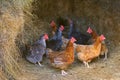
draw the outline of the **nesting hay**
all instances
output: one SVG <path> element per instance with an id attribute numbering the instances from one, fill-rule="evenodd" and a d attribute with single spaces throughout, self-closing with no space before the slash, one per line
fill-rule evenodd
<path id="1" fill-rule="evenodd" d="M 24 19 L 23 10 L 22 10 L 24 5 L 23 5 L 18 1 L 20 0 L 12 0 L 8 1 L 6 0 L 2 0 L 0 4 L 0 69 L 1 67 L 0 74 L 1 72 L 0 76 L 3 76 L 0 78 L 4 78 L 4 79 L 1 80 L 5 80 L 5 78 L 9 79 L 10 79 L 14 80 L 12 79 L 19 77 L 17 76 L 21 75 L 21 70 L 17 62 L 18 62 L 18 61 L 21 56 L 20 57 L 20 52 L 18 47 L 15 42 L 18 34 L 21 32 L 24 25 Z"/>
<path id="2" fill-rule="evenodd" d="M 3 71 L 1 69 L 0 71 L 0 80 L 7 80 L 7 79 Z"/>
<path id="3" fill-rule="evenodd" d="M 59 2 L 56 0 L 44 0 L 46 1 L 40 0 L 34 0 L 34 2 L 32 6 L 27 4 L 33 1 L 31 0 L 0 0 L 0 76 L 2 80 L 9 79 L 17 78 L 17 76 L 21 75 L 21 69 L 19 65 L 18 64 L 19 59 L 20 61 L 21 56 L 26 54 L 25 48 L 25 44 L 31 44 L 37 40 L 42 33 L 50 32 L 49 31 L 50 27 L 49 24 L 51 20 L 55 20 L 61 16 L 64 18 L 68 17 L 72 17 L 81 31 L 85 32 L 85 31 L 89 25 L 90 26 L 96 30 L 99 34 L 103 33 L 108 38 L 106 39 L 110 42 L 110 46 L 112 44 L 117 45 L 120 41 L 119 33 L 120 31 L 119 25 L 120 27 L 119 20 L 120 14 L 119 5 L 118 5 L 120 1 L 119 0 L 115 0 L 114 3 L 110 0 L 105 1 L 103 0 L 98 1 L 94 0 L 90 1 L 91 0 L 60 0 Z M 114 45 L 113 48 L 115 47 Z"/>

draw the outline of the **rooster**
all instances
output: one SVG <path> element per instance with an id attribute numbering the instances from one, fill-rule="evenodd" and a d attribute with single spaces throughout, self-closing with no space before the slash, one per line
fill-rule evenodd
<path id="1" fill-rule="evenodd" d="M 41 66 L 43 65 L 39 62 L 41 62 L 43 58 L 43 56 L 46 52 L 46 44 L 45 40 L 49 39 L 48 38 L 48 36 L 49 35 L 45 34 L 39 37 L 41 38 L 31 46 L 30 45 L 30 49 L 28 55 L 27 54 L 26 58 L 29 62 L 37 64 L 35 63 L 37 63 Z"/>
<path id="2" fill-rule="evenodd" d="M 105 55 L 105 56 L 104 60 L 108 59 L 107 58 L 108 49 L 105 43 L 105 41 L 102 41 L 101 50 L 101 54 L 99 55 Z M 92 35 L 92 39 L 90 39 L 91 44 L 92 43 L 95 42 L 96 39 L 98 35 L 96 32 L 89 27 L 87 31 L 88 33 Z"/>
<path id="3" fill-rule="evenodd" d="M 99 56 L 101 51 L 101 45 L 103 40 L 105 40 L 105 39 L 104 35 L 100 35 L 102 36 L 98 36 L 95 41 L 92 45 L 77 45 L 76 48 L 77 55 L 79 60 L 83 62 L 85 65 L 86 66 L 89 68 L 89 64 L 87 63 L 91 62 L 91 60 Z"/>
<path id="4" fill-rule="evenodd" d="M 67 73 L 68 72 L 63 71 L 67 69 L 69 65 L 73 63 L 74 59 L 74 49 L 73 44 L 76 40 L 76 39 L 72 37 L 69 41 L 67 45 L 65 50 L 60 52 L 56 51 L 57 52 L 51 52 L 49 53 L 48 51 L 48 56 L 51 63 L 53 67 L 61 69 L 61 73 L 62 75 L 66 75 Z"/>
<path id="5" fill-rule="evenodd" d="M 57 28 L 57 30 L 52 38 L 49 38 L 51 39 L 47 41 L 47 48 L 49 48 L 55 51 L 56 51 L 60 50 L 63 43 L 62 38 L 62 31 L 64 30 L 64 26 L 61 25 L 59 28 L 58 30 Z"/>
<path id="6" fill-rule="evenodd" d="M 70 18 L 69 20 L 70 28 L 69 29 L 68 38 L 71 38 L 72 36 L 76 38 L 77 41 L 74 43 L 79 44 L 87 44 L 87 43 L 90 38 L 91 37 L 87 35 L 82 33 L 75 28 L 77 27 L 74 27 L 74 24 L 72 20 Z"/>

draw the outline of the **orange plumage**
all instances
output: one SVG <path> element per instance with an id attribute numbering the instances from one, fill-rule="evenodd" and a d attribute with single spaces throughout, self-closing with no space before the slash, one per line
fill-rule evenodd
<path id="1" fill-rule="evenodd" d="M 97 37 L 96 41 L 91 45 L 77 45 L 76 48 L 77 55 L 79 60 L 81 60 L 85 65 L 85 66 L 89 67 L 88 62 L 91 62 L 91 60 L 99 56 L 101 51 L 101 40 L 102 42 L 101 37 L 103 36 L 98 36 L 100 37 Z M 103 39 L 103 38 L 102 37 L 102 39 Z"/>
<path id="2" fill-rule="evenodd" d="M 107 57 L 108 49 L 105 43 L 105 41 L 102 41 L 101 47 L 101 51 L 100 55 L 105 55 L 105 58 L 103 59 L 107 59 Z M 96 30 L 93 30 L 89 27 L 87 32 L 91 34 L 92 36 L 91 42 L 93 42 L 91 43 L 95 42 L 96 38 L 97 40 L 98 34 L 94 31 Z"/>
<path id="3" fill-rule="evenodd" d="M 95 30 L 93 30 L 89 27 L 87 31 L 90 35 L 91 33 L 92 38 L 90 39 L 89 39 L 88 43 L 90 44 L 94 43 L 96 39 L 98 36 L 98 35 Z"/>
<path id="4" fill-rule="evenodd" d="M 74 60 L 74 49 L 73 44 L 75 40 L 76 39 L 71 38 L 73 39 L 70 39 L 67 45 L 65 50 L 60 52 L 56 51 L 57 52 L 52 52 L 48 53 L 48 56 L 53 67 L 58 68 L 62 70 L 62 74 L 63 76 L 65 72 L 65 74 L 67 73 L 63 70 L 66 70 L 70 64 L 72 64 Z"/>

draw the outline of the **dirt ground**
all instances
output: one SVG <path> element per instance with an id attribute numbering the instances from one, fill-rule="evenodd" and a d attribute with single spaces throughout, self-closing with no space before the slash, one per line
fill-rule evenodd
<path id="1" fill-rule="evenodd" d="M 105 61 L 104 62 L 103 58 L 98 59 L 98 58 L 94 60 L 90 63 L 90 67 L 92 68 L 87 68 L 82 64 L 84 63 L 82 63 L 76 59 L 74 63 L 69 67 L 67 71 L 69 75 L 63 76 L 60 74 L 60 70 L 58 69 L 56 69 L 50 66 L 47 59 L 44 59 L 43 62 L 44 67 L 39 67 L 41 66 L 35 65 L 30 63 L 25 60 L 21 60 L 20 64 L 22 68 L 23 73 L 23 77 L 22 75 L 18 80 L 120 80 L 120 47 L 115 47 L 117 48 L 111 49 L 113 50 L 109 49 L 109 56 L 107 60 Z"/>

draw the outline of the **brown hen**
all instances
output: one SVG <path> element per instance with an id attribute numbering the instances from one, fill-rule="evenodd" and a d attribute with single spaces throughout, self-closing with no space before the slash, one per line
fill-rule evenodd
<path id="1" fill-rule="evenodd" d="M 105 43 L 105 41 L 102 41 L 101 50 L 100 56 L 101 55 L 105 55 L 104 60 L 106 60 L 107 59 L 108 49 Z M 92 38 L 90 42 L 93 42 L 91 43 L 95 42 L 95 41 L 98 36 L 98 34 L 93 30 L 89 27 L 87 31 L 90 35 L 91 33 Z"/>
<path id="2" fill-rule="evenodd" d="M 87 63 L 91 62 L 91 60 L 99 56 L 101 51 L 101 45 L 102 41 L 106 38 L 102 35 L 100 36 L 98 36 L 95 42 L 91 45 L 77 45 L 76 48 L 77 55 L 79 60 L 82 61 L 85 65 L 86 66 L 89 68 L 89 64 Z"/>
<path id="3" fill-rule="evenodd" d="M 63 70 L 66 70 L 70 64 L 72 64 L 74 60 L 74 49 L 73 44 L 76 40 L 72 37 L 69 41 L 67 45 L 65 50 L 60 52 L 56 51 L 57 52 L 52 52 L 48 53 L 48 56 L 51 63 L 53 67 L 61 69 L 61 73 L 62 75 L 66 75 L 67 73 Z"/>

